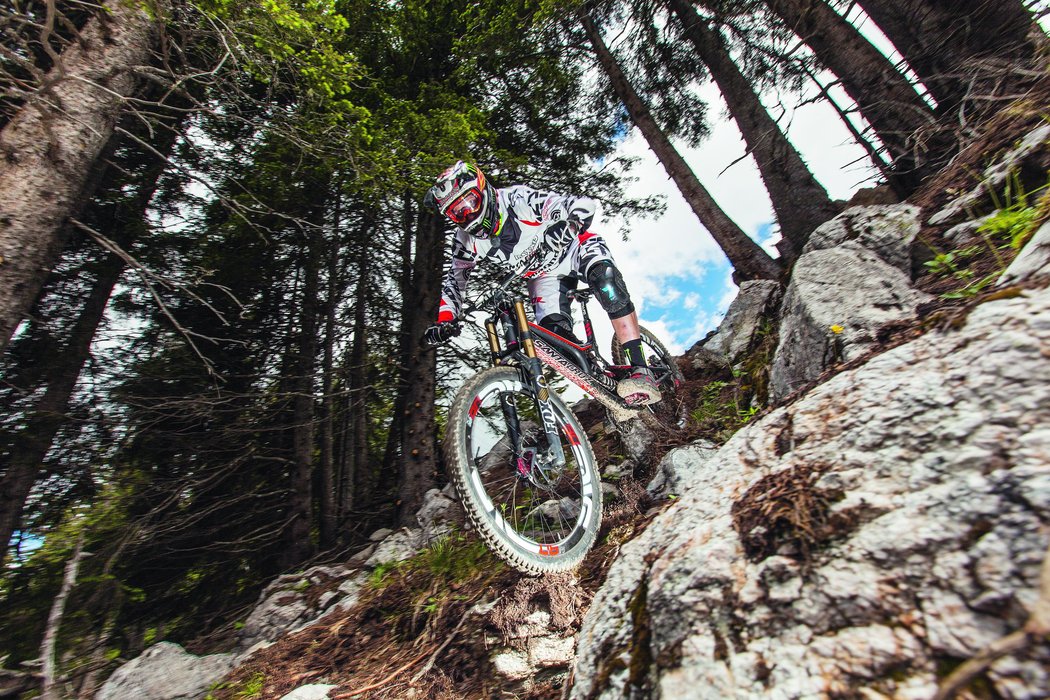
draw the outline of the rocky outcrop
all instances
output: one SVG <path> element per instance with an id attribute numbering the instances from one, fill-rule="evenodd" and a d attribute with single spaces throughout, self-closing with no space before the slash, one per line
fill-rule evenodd
<path id="1" fill-rule="evenodd" d="M 876 254 L 881 260 L 905 273 L 909 273 L 912 267 L 912 247 L 920 231 L 919 208 L 909 204 L 900 204 L 887 206 L 852 207 L 816 229 L 810 237 L 804 249 L 804 253 L 841 247 L 849 249 L 870 251 Z"/>
<path id="2" fill-rule="evenodd" d="M 310 625 L 329 612 L 339 607 L 346 609 L 355 604 L 368 576 L 355 567 L 339 565 L 314 567 L 304 572 L 280 576 L 264 589 L 257 604 L 249 615 L 240 631 L 239 650 L 246 654 L 285 635 Z"/>
<path id="3" fill-rule="evenodd" d="M 697 344 L 687 354 L 695 368 L 700 369 L 711 363 L 724 366 L 733 366 L 740 362 L 756 344 L 760 335 L 769 330 L 770 318 L 780 295 L 781 286 L 778 282 L 767 280 L 744 281 L 716 332 Z M 713 353 L 714 359 L 709 359 Z"/>
<path id="4" fill-rule="evenodd" d="M 204 696 L 209 687 L 221 679 L 235 664 L 234 654 L 219 654 L 200 657 L 187 653 L 180 645 L 164 642 L 153 646 L 140 656 L 117 669 L 96 696 L 96 700 L 195 700 Z"/>
<path id="5" fill-rule="evenodd" d="M 887 324 L 908 322 L 916 317 L 919 305 L 929 300 L 929 296 L 912 287 L 910 248 L 919 229 L 918 210 L 910 205 L 850 209 L 817 229 L 795 266 L 780 312 L 779 342 L 770 370 L 771 400 L 779 401 L 816 379 L 832 364 L 857 358 L 876 343 L 878 330 Z"/>
<path id="6" fill-rule="evenodd" d="M 743 429 L 719 450 L 683 449 L 676 501 L 638 538 L 625 546 L 589 609 L 579 639 L 572 698 L 673 698 L 930 697 L 944 671 L 1024 623 L 1035 601 L 1039 571 L 1050 537 L 1050 291 L 1043 289 L 977 306 L 960 329 L 931 333 L 879 355 L 859 368 L 848 370 Z M 987 680 L 992 693 L 1004 698 L 1035 698 L 1050 695 L 1050 668 L 1045 647 L 994 664 Z"/>

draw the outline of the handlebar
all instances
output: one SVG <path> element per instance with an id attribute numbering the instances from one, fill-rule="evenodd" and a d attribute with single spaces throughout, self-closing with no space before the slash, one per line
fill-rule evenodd
<path id="1" fill-rule="evenodd" d="M 513 282 L 518 279 L 518 273 L 513 271 L 503 277 L 497 285 L 490 291 L 482 296 L 474 304 L 465 304 L 461 313 L 463 317 L 469 316 L 473 312 L 490 308 L 504 295 Z"/>

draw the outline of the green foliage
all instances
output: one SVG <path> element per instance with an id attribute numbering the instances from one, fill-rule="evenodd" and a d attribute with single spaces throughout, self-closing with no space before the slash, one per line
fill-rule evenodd
<path id="1" fill-rule="evenodd" d="M 982 249 L 978 246 L 970 246 L 965 248 L 953 250 L 945 253 L 939 253 L 931 260 L 923 263 L 932 273 L 940 275 L 951 275 L 961 278 L 972 277 L 972 272 L 959 265 L 978 254 Z"/>
<path id="2" fill-rule="evenodd" d="M 740 407 L 737 402 L 736 385 L 726 381 L 714 381 L 704 385 L 697 404 L 691 412 L 690 417 L 695 424 L 712 426 L 716 427 L 718 440 L 726 439 L 750 421 L 757 412 L 757 407 L 752 406 Z"/>
<path id="3" fill-rule="evenodd" d="M 1047 214 L 1045 201 L 1038 204 L 1032 202 L 1040 192 L 1047 190 L 1047 185 L 1030 192 L 1024 192 L 1015 173 L 1008 181 L 1002 202 L 996 198 L 997 211 L 979 227 L 978 232 L 998 241 L 1005 241 L 1008 246 L 1016 250 L 1021 248 Z"/>
<path id="4" fill-rule="evenodd" d="M 266 678 L 265 674 L 260 672 L 256 672 L 246 679 L 236 683 L 220 683 L 213 686 L 210 691 L 228 690 L 233 693 L 232 697 L 242 700 L 254 700 L 261 697 L 265 688 Z M 215 700 L 215 696 L 213 692 L 209 692 L 204 700 Z M 224 693 L 224 697 L 230 696 Z"/>
<path id="5" fill-rule="evenodd" d="M 441 537 L 410 559 L 400 562 L 389 562 L 378 565 L 370 575 L 369 584 L 372 588 L 381 589 L 396 581 L 423 581 L 427 583 L 437 580 L 445 584 L 461 583 L 479 575 L 503 568 L 483 543 L 475 539 L 469 539 L 461 533 L 452 533 Z"/>
<path id="6" fill-rule="evenodd" d="M 401 568 L 401 562 L 385 562 L 376 566 L 370 574 L 368 582 L 369 586 L 375 589 L 380 589 L 391 582 L 389 575 Z"/>
<path id="7" fill-rule="evenodd" d="M 1006 267 L 1008 262 L 1004 255 L 1005 251 L 1020 249 L 1048 214 L 1048 201 L 1046 193 L 1036 202 L 1032 202 L 1047 189 L 1046 185 L 1029 192 L 1025 192 L 1016 173 L 1008 179 L 1002 198 L 992 195 L 997 210 L 978 227 L 977 232 L 982 237 L 983 245 L 973 245 L 944 252 L 936 252 L 933 259 L 924 263 L 931 273 L 945 277 L 950 276 L 966 284 L 941 295 L 943 299 L 967 299 L 975 297 L 994 284 Z M 989 254 L 995 263 L 992 271 L 978 276 L 975 264 L 983 252 Z"/>

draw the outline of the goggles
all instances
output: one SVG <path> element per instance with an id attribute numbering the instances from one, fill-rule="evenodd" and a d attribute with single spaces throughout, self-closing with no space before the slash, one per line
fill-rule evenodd
<path id="1" fill-rule="evenodd" d="M 446 216 L 455 224 L 462 225 L 471 222 L 477 215 L 480 211 L 482 204 L 482 197 L 480 191 L 476 188 L 472 188 L 460 196 L 449 205 L 445 211 Z"/>

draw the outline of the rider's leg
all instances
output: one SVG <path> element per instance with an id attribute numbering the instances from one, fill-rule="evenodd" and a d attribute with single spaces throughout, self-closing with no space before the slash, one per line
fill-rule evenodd
<path id="1" fill-rule="evenodd" d="M 645 366 L 646 364 L 642 348 L 640 329 L 637 313 L 633 311 L 625 316 L 611 320 L 615 335 L 625 353 L 625 357 L 632 366 Z"/>
<path id="2" fill-rule="evenodd" d="M 549 273 L 545 273 L 529 279 L 528 287 L 535 314 L 537 324 L 578 345 L 583 343 L 574 335 L 571 303 L 567 293 L 577 287 L 578 279 L 573 273 L 561 274 L 561 270 L 557 269 Z"/>
<path id="3" fill-rule="evenodd" d="M 581 242 L 578 258 L 589 285 L 609 317 L 626 359 L 634 369 L 629 377 L 620 381 L 617 389 L 620 396 L 629 397 L 639 403 L 653 403 L 661 400 L 653 374 L 646 364 L 641 344 L 639 324 L 636 311 L 621 274 L 615 265 L 603 241 L 597 235 Z M 587 248 L 596 239 L 600 247 Z"/>

